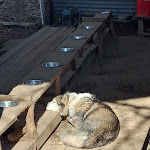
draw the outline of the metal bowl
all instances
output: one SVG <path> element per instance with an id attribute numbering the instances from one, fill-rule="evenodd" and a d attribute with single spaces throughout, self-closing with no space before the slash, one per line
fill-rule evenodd
<path id="1" fill-rule="evenodd" d="M 80 40 L 81 39 L 85 39 L 87 37 L 83 36 L 73 36 L 72 39 Z"/>
<path id="2" fill-rule="evenodd" d="M 108 11 L 101 11 L 100 13 L 104 14 L 108 14 L 110 12 Z"/>
<path id="3" fill-rule="evenodd" d="M 43 63 L 42 66 L 45 67 L 53 68 L 61 66 L 61 63 L 57 62 L 45 62 L 47 63 Z"/>
<path id="4" fill-rule="evenodd" d="M 45 82 L 41 80 L 26 80 L 28 81 L 24 81 L 23 84 L 32 86 L 37 85 L 39 85 Z"/>
<path id="5" fill-rule="evenodd" d="M 58 49 L 57 50 L 57 51 L 62 52 L 70 52 L 74 50 L 73 48 L 60 48 Z"/>
<path id="6" fill-rule="evenodd" d="M 83 26 L 82 28 L 89 30 L 89 29 L 93 29 L 95 27 L 93 26 Z"/>
<path id="7" fill-rule="evenodd" d="M 20 102 L 12 101 L 0 101 L 0 107 L 3 107 L 4 108 L 17 106 L 19 103 Z"/>

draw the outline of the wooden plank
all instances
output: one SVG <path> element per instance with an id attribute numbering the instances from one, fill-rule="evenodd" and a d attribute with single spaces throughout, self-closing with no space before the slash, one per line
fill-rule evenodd
<path id="1" fill-rule="evenodd" d="M 88 55 L 93 51 L 97 49 L 97 44 L 93 43 L 91 44 L 86 45 L 89 47 L 84 51 L 82 58 L 81 59 L 77 59 L 76 64 L 76 72 L 71 70 L 68 70 L 63 76 L 62 74 L 61 85 L 61 89 L 66 88 L 66 90 L 64 91 L 68 90 L 68 88 L 69 84 L 68 86 L 70 80 L 72 79 L 75 74 L 81 67 L 84 63 L 87 64 L 88 64 L 86 58 L 87 60 Z M 86 66 L 85 64 L 84 66 Z M 91 62 L 91 59 L 90 60 Z"/>
<path id="2" fill-rule="evenodd" d="M 150 17 L 140 16 L 135 15 L 136 20 L 137 19 L 141 19 L 150 20 Z"/>
<path id="3" fill-rule="evenodd" d="M 116 140 L 109 144 L 102 147 L 95 148 L 94 150 L 142 150 L 143 144 L 149 129 L 150 123 L 150 119 L 148 119 L 150 115 L 150 97 L 147 97 L 143 98 L 138 98 L 122 100 L 115 101 L 115 103 L 111 102 L 106 102 L 112 109 L 115 112 L 119 119 L 120 123 L 120 131 L 119 135 Z M 51 150 L 55 149 L 60 150 L 58 149 L 73 150 L 77 150 L 77 148 L 70 147 L 65 145 L 59 140 L 58 135 L 61 131 L 65 130 L 70 128 L 69 124 L 62 122 L 58 127 L 56 131 L 54 132 L 40 150 Z M 79 148 L 78 148 L 78 150 L 83 150 Z"/>
<path id="4" fill-rule="evenodd" d="M 7 45 L 0 50 L 1 51 L 8 51 L 15 47 L 17 45 Z"/>
<path id="5" fill-rule="evenodd" d="M 10 45 L 15 45 L 19 44 L 19 43 L 24 41 L 26 39 L 13 39 L 9 40 L 3 44 L 3 46 Z"/>
<path id="6" fill-rule="evenodd" d="M 2 56 L 4 57 L 0 59 L 0 64 L 2 64 L 4 62 L 10 57 L 15 54 L 18 50 L 22 49 L 25 45 L 32 41 L 36 38 L 43 33 L 47 33 L 45 32 L 49 29 L 46 27 L 42 28 L 42 29 L 35 33 L 24 41 L 24 42 L 17 45 L 18 46 L 14 48 L 8 53 L 6 54 L 8 55 Z"/>
<path id="7" fill-rule="evenodd" d="M 100 18 L 104 20 L 102 21 L 107 21 L 110 16 L 110 13 L 102 14 L 103 13 L 98 13 L 93 17 L 96 18 Z"/>
<path id="8" fill-rule="evenodd" d="M 100 13 L 95 14 L 95 16 L 93 17 L 83 17 L 82 20 L 84 22 L 103 22 L 104 20 L 104 22 L 108 21 L 108 20 L 112 13 L 110 10 L 109 13 L 104 14 L 100 12 Z"/>
<path id="9" fill-rule="evenodd" d="M 17 150 L 21 149 L 22 150 L 23 145 L 25 145 L 26 144 L 31 146 L 29 147 L 25 146 L 23 150 L 30 150 L 30 147 L 32 147 L 33 149 L 31 150 L 39 150 L 40 148 L 46 140 L 54 130 L 60 122 L 61 120 L 60 114 L 59 116 L 58 112 L 46 111 L 45 112 L 39 120 L 37 124 L 37 128 L 38 136 L 37 138 L 29 141 L 23 141 L 23 137 L 12 149 L 13 150 Z"/>
<path id="10" fill-rule="evenodd" d="M 142 19 L 138 19 L 138 26 L 137 35 L 143 35 L 144 30 L 144 26 L 143 21 Z"/>
<path id="11" fill-rule="evenodd" d="M 18 62 L 15 65 L 2 75 L 3 81 L 2 79 L 1 84 L 0 82 L 1 87 L 6 87 L 4 88 L 0 88 L 1 93 L 2 92 L 6 92 L 9 91 L 20 82 L 20 80 L 26 76 L 29 73 L 42 63 L 47 56 L 48 58 L 48 52 L 50 55 L 50 52 L 54 50 L 56 47 L 57 46 L 69 36 L 67 35 L 75 29 L 73 28 L 61 28 L 58 32 L 54 32 L 56 33 L 52 35 L 31 51 Z M 4 77 L 6 78 L 3 78 Z M 11 81 L 13 82 L 10 82 Z"/>
<path id="12" fill-rule="evenodd" d="M 100 18 L 88 17 L 83 17 L 82 20 L 84 22 L 102 22 L 106 20 L 104 18 Z"/>
<path id="13" fill-rule="evenodd" d="M 62 72 L 71 62 L 74 58 L 75 57 L 77 56 L 79 51 L 88 43 L 88 41 L 93 35 L 97 30 L 103 23 L 91 23 L 91 22 L 87 24 L 90 25 L 94 25 L 95 27 L 95 28 L 86 32 L 85 32 L 86 30 L 81 27 L 85 25 L 88 23 L 83 23 L 78 27 L 76 31 L 72 32 L 66 40 L 59 45 L 56 49 L 62 47 L 73 47 L 75 50 L 70 53 L 61 53 L 56 51 L 48 53 L 48 57 L 49 56 L 44 62 L 54 61 L 59 62 L 63 65 L 61 67 L 53 68 L 45 68 L 41 66 L 40 66 L 33 71 L 27 76 L 23 79 L 25 80 L 33 78 L 38 79 L 38 78 L 43 80 L 47 82 L 51 82 L 54 79 L 56 79 L 57 74 Z M 75 40 L 70 37 L 74 36 L 75 35 L 82 35 L 86 36 L 86 39 L 79 40 Z"/>
<path id="14" fill-rule="evenodd" d="M 19 144 L 16 144 L 15 148 L 10 149 L 12 150 L 36 150 L 36 146 L 33 141 L 19 141 Z"/>
<path id="15" fill-rule="evenodd" d="M 113 38 L 115 35 L 114 25 L 112 16 L 112 12 L 109 16 L 108 21 L 109 19 L 109 26 L 111 30 L 111 34 Z"/>
<path id="16" fill-rule="evenodd" d="M 0 120 L 0 135 L 1 135 L 17 120 L 17 116 L 32 104 L 32 102 L 34 102 L 36 102 L 43 94 L 49 87 L 52 84 L 50 83 L 43 83 L 43 84 L 35 86 L 33 86 L 19 85 L 14 88 L 13 89 L 10 93 L 9 95 L 13 96 L 15 94 L 14 99 L 19 101 L 19 105 L 15 107 L 5 108 L 3 111 L 3 113 Z M 32 101 L 31 103 L 31 99 Z"/>
<path id="17" fill-rule="evenodd" d="M 56 96 L 60 95 L 61 91 L 60 86 L 60 74 L 58 74 L 55 80 L 55 96 Z"/>
<path id="18" fill-rule="evenodd" d="M 33 49 L 38 45 L 41 43 L 51 35 L 55 32 L 61 28 L 55 27 L 49 27 L 46 31 L 41 33 L 41 30 L 38 35 L 37 33 L 36 36 L 32 36 L 36 38 L 32 39 L 31 37 L 28 38 L 23 42 L 19 44 L 12 50 L 4 55 L 0 58 L 0 71 L 1 69 L 0 75 L 2 75 L 4 73 L 15 64 L 23 57 L 26 55 Z"/>

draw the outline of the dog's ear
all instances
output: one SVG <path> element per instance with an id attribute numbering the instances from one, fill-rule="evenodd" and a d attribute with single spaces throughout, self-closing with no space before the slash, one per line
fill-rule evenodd
<path id="1" fill-rule="evenodd" d="M 65 93 L 62 99 L 62 100 L 65 106 L 66 105 L 67 105 L 69 101 L 69 95 L 66 93 Z"/>

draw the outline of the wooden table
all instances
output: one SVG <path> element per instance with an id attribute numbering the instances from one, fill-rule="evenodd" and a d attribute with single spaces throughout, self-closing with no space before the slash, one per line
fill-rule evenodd
<path id="1" fill-rule="evenodd" d="M 61 87 L 60 86 L 61 76 L 66 72 L 69 67 L 72 71 L 76 71 L 76 64 L 79 58 L 82 58 L 86 47 L 92 40 L 95 35 L 101 35 L 96 33 L 102 30 L 103 22 L 84 22 L 78 26 L 77 29 L 73 28 L 57 27 L 48 27 L 44 28 L 35 34 L 24 41 L 7 53 L 3 55 L 0 59 L 0 76 L 1 78 L 0 83 L 0 87 L 1 93 L 6 93 L 13 88 L 9 95 L 1 95 L 0 98 L 2 100 L 12 99 L 13 100 L 19 101 L 19 105 L 13 108 L 5 108 L 2 115 L 0 122 L 0 136 L 16 121 L 18 115 L 26 109 L 28 109 L 26 120 L 26 125 L 23 130 L 25 135 L 23 137 L 16 145 L 13 150 L 22 148 L 26 144 L 29 146 L 25 146 L 24 149 L 39 149 L 45 141 L 61 120 L 61 117 L 56 113 L 49 112 L 45 112 L 41 118 L 39 119 L 38 126 L 35 125 L 34 118 L 34 110 L 35 104 L 38 100 L 51 85 L 55 82 L 55 93 L 56 95 L 60 94 Z M 23 81 L 31 79 L 42 79 L 45 83 L 36 86 L 32 86 L 22 85 Z M 41 65 L 44 62 L 48 62 L 51 61 L 59 61 L 62 65 L 61 67 L 53 68 L 46 68 Z M 74 51 L 69 53 L 65 53 L 59 52 L 56 50 L 61 47 L 73 47 Z M 81 40 L 75 40 L 70 37 L 76 35 L 82 35 L 87 37 Z M 96 28 L 90 30 L 86 30 L 81 27 L 85 25 L 92 25 Z M 51 116 L 51 120 L 47 120 L 48 116 Z M 30 142 L 25 140 L 30 139 Z"/>

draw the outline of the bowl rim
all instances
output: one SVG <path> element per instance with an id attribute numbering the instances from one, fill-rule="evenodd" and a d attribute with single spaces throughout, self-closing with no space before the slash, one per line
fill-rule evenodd
<path id="1" fill-rule="evenodd" d="M 12 107 L 14 107 L 20 104 L 19 103 L 18 101 L 10 100 L 3 100 L 5 101 L 0 101 L 0 107 L 7 108 Z M 2 107 L 3 103 L 5 105 L 5 102 L 9 103 L 12 102 L 13 104 L 13 105 L 3 106 Z"/>
<path id="2" fill-rule="evenodd" d="M 54 68 L 58 67 L 62 65 L 60 62 L 52 61 L 53 62 L 48 62 L 42 63 L 42 66 L 48 68 Z M 59 64 L 57 66 L 53 67 L 49 66 L 45 66 L 45 64 L 51 64 L 49 63 L 54 63 Z"/>
<path id="3" fill-rule="evenodd" d="M 85 37 L 87 36 L 78 35 L 74 35 L 76 36 L 73 36 L 70 38 L 78 40 L 83 39 L 87 38 Z M 74 38 L 76 37 L 81 37 L 79 38 Z"/>
<path id="4" fill-rule="evenodd" d="M 74 48 L 70 47 L 60 47 L 62 48 L 58 48 L 57 51 L 60 52 L 69 52 L 74 51 Z M 63 51 L 63 49 L 70 49 L 67 51 Z"/>
<path id="5" fill-rule="evenodd" d="M 39 85 L 43 84 L 45 82 L 43 80 L 37 79 L 31 79 L 24 81 L 23 84 L 26 85 L 32 86 Z M 38 84 L 26 84 L 26 82 L 30 81 L 28 82 L 33 81 L 40 81 L 42 83 Z"/>
<path id="6" fill-rule="evenodd" d="M 101 11 L 100 13 L 104 14 L 108 14 L 110 12 L 108 11 Z"/>
<path id="7" fill-rule="evenodd" d="M 88 30 L 90 29 L 94 29 L 96 27 L 92 25 L 86 25 L 81 27 Z M 90 27 L 91 28 L 86 28 L 86 27 Z"/>

